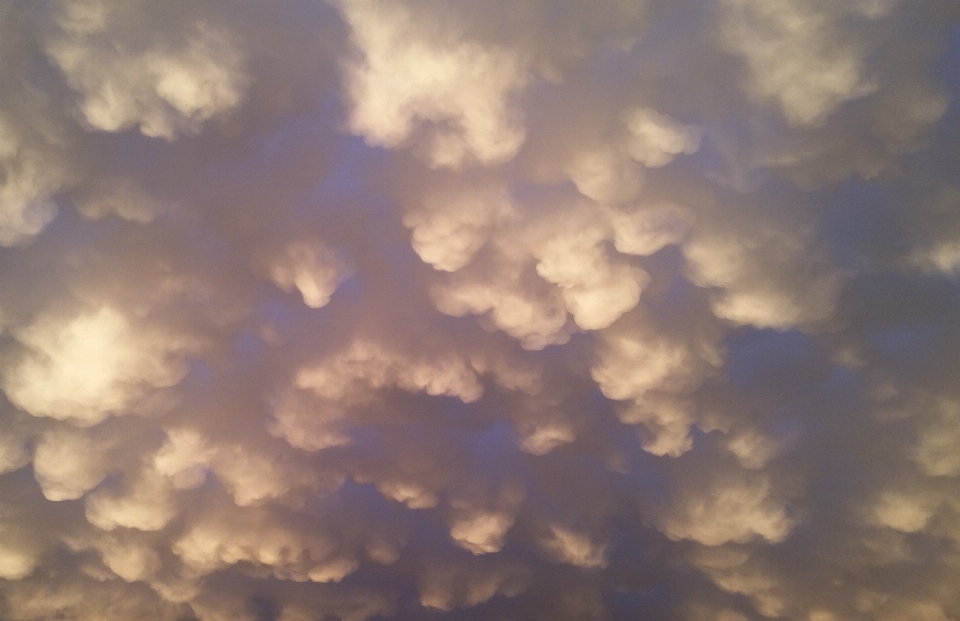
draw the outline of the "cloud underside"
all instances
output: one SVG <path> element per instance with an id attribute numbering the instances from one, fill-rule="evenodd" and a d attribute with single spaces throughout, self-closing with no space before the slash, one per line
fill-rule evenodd
<path id="1" fill-rule="evenodd" d="M 689 619 L 693 621 L 949 621 L 960 611 L 960 202 L 956 65 L 960 56 L 960 11 L 952 0 L 830 0 L 502 1 L 483 3 L 353 0 L 284 4 L 64 0 L 0 6 L 0 613 L 4 620 L 311 621 L 321 619 Z"/>

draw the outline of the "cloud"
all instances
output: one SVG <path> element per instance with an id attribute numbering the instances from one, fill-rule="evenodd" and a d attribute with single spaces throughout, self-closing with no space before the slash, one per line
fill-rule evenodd
<path id="1" fill-rule="evenodd" d="M 118 312 L 107 306 L 69 320 L 64 326 L 49 318 L 32 325 L 21 333 L 19 340 L 30 348 L 30 354 L 6 375 L 5 391 L 13 403 L 32 415 L 95 424 L 112 414 L 122 414 L 134 409 L 139 398 L 151 388 L 162 388 L 175 384 L 187 372 L 182 366 L 167 361 L 167 352 L 178 347 L 175 342 L 162 342 L 159 336 L 141 334 L 134 336 L 128 321 Z"/>
<path id="2" fill-rule="evenodd" d="M 689 496 L 677 502 L 672 513 L 664 519 L 664 532 L 672 538 L 688 538 L 710 546 L 716 546 L 730 542 L 745 542 L 756 536 L 772 542 L 782 541 L 790 532 L 792 524 L 781 506 L 769 497 L 770 484 L 762 480 L 751 480 L 745 477 L 744 481 L 730 482 L 719 482 L 704 489 L 688 492 Z"/>
<path id="3" fill-rule="evenodd" d="M 92 436 L 89 432 L 68 428 L 59 428 L 46 433 L 40 437 L 36 447 L 33 463 L 35 477 L 45 497 L 49 500 L 57 501 L 78 499 L 96 486 L 109 474 L 112 464 L 108 461 L 110 440 Z"/>
<path id="4" fill-rule="evenodd" d="M 418 120 L 438 124 L 425 147 L 425 157 L 434 167 L 459 167 L 466 158 L 483 163 L 495 163 L 511 158 L 520 147 L 524 138 L 523 128 L 508 102 L 509 96 L 527 81 L 526 71 L 520 58 L 509 50 L 486 48 L 475 43 L 457 41 L 454 33 L 419 23 L 401 6 L 372 2 L 343 2 L 341 7 L 352 32 L 352 38 L 363 59 L 349 67 L 348 86 L 352 101 L 351 129 L 375 144 L 390 147 L 399 145 L 409 138 Z"/>
<path id="5" fill-rule="evenodd" d="M 806 2 L 789 2 L 774 6 L 760 2 L 732 0 L 721 4 L 726 15 L 721 28 L 726 45 L 744 58 L 749 68 L 749 90 L 756 98 L 776 100 L 789 123 L 796 125 L 817 125 L 842 102 L 869 95 L 876 87 L 865 74 L 864 59 L 865 54 L 851 34 L 856 35 L 860 31 L 844 32 L 849 36 L 842 38 L 837 31 L 843 12 L 848 12 L 861 19 L 876 20 L 884 17 L 893 8 L 894 2 L 871 2 L 853 3 L 846 10 L 833 8 L 829 3 Z"/>
<path id="6" fill-rule="evenodd" d="M 451 3 L 431 0 L 258 3 L 67 0 L 0 5 L 0 619 L 239 621 L 338 619 L 692 619 L 696 621 L 952 619 L 960 607 L 956 553 L 960 540 L 960 339 L 957 79 L 959 11 L 953 0 L 620 1 L 527 0 Z"/>
<path id="7" fill-rule="evenodd" d="M 79 108 L 83 118 L 93 129 L 113 132 L 135 125 L 146 136 L 173 139 L 177 133 L 198 131 L 203 122 L 238 105 L 242 98 L 246 83 L 240 50 L 227 34 L 199 21 L 187 22 L 174 40 L 160 41 L 153 45 L 137 31 L 138 21 L 145 18 L 133 6 L 120 10 L 101 0 L 86 0 L 79 3 L 61 3 L 56 16 L 57 32 L 51 35 L 46 45 L 46 52 L 63 73 L 69 85 L 81 95 Z M 161 14 L 156 16 L 163 20 L 169 16 Z"/>
<path id="8" fill-rule="evenodd" d="M 272 280 L 285 291 L 298 290 L 305 304 L 312 308 L 319 308 L 326 305 L 336 288 L 347 273 L 346 267 L 335 252 L 315 242 L 293 242 L 284 249 L 283 254 L 272 262 L 269 270 Z"/>

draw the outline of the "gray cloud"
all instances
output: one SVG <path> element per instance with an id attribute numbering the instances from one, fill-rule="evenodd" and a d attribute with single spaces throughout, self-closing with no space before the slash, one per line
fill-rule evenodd
<path id="1" fill-rule="evenodd" d="M 960 396 L 955 377 L 960 359 L 957 60 L 960 56 L 960 11 L 953 2 L 757 0 L 448 3 L 430 0 L 252 3 L 64 1 L 0 6 L 0 617 L 14 621 L 60 619 L 284 621 L 394 619 L 607 619 L 947 621 L 960 615 Z"/>

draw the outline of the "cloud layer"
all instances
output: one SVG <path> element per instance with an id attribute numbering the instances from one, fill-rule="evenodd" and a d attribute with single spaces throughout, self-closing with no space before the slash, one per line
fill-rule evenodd
<path id="1" fill-rule="evenodd" d="M 68 620 L 281 621 L 404 619 L 795 621 L 947 621 L 960 616 L 960 206 L 959 9 L 953 0 L 693 0 L 440 2 L 435 0 L 250 3 L 66 0 L 0 5 L 0 618 L 10 621 Z"/>

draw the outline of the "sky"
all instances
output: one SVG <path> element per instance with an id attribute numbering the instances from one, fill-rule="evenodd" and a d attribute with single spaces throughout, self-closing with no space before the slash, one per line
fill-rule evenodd
<path id="1" fill-rule="evenodd" d="M 8 0 L 0 3 L 0 621 L 958 621 L 960 614 L 960 3 L 953 0 L 343 0 Z"/>

